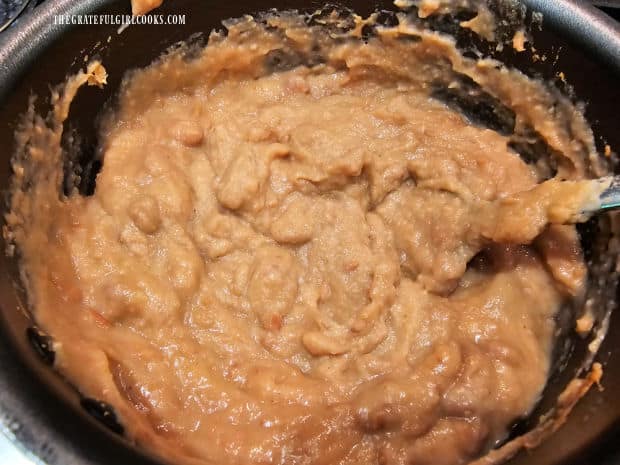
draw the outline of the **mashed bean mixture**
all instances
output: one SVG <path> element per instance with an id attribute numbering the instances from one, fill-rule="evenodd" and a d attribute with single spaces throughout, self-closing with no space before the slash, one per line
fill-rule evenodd
<path id="1" fill-rule="evenodd" d="M 334 465 L 407 464 L 452 465 L 470 461 L 503 437 L 512 422 L 530 411 L 547 380 L 556 311 L 583 291 L 586 274 L 574 226 L 561 225 L 569 215 L 551 200 L 582 202 L 588 196 L 578 179 L 586 176 L 584 157 L 593 156 L 591 134 L 580 114 L 566 101 L 549 94 L 543 85 L 491 62 L 463 59 L 449 39 L 402 24 L 366 42 L 325 33 L 324 26 L 308 27 L 293 16 L 267 18 L 268 27 L 248 18 L 229 23 L 227 37 L 212 33 L 209 46 L 190 57 L 175 52 L 126 78 L 115 109 L 102 125 L 100 153 L 104 162 L 92 196 L 58 194 L 63 179 L 60 134 L 72 97 L 83 82 L 100 83 L 106 76 L 98 63 L 74 78 L 56 97 L 52 122 L 33 116 L 20 135 L 24 157 L 17 157 L 8 237 L 17 244 L 37 322 L 55 338 L 56 366 L 87 396 L 111 403 L 131 438 L 177 463 Z M 458 76 L 467 76 L 515 112 L 514 133 L 534 128 L 555 152 L 557 176 L 543 184 L 545 169 L 523 161 L 508 145 L 512 136 L 480 127 L 431 94 L 435 86 L 458 86 Z"/>

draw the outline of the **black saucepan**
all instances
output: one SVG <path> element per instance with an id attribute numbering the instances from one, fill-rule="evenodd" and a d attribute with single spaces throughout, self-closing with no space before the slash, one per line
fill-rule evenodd
<path id="1" fill-rule="evenodd" d="M 97 168 L 93 159 L 97 143 L 95 121 L 102 108 L 111 100 L 125 70 L 147 65 L 171 44 L 220 27 L 221 20 L 272 8 L 310 10 L 324 5 L 322 0 L 247 0 L 224 2 L 213 0 L 167 0 L 158 14 L 180 13 L 185 15 L 185 25 L 135 25 L 118 34 L 116 26 L 57 24 L 56 15 L 95 13 L 130 14 L 129 0 L 47 0 L 44 5 L 20 20 L 19 24 L 0 38 L 0 190 L 6 192 L 10 175 L 10 157 L 14 148 L 14 133 L 19 115 L 25 111 L 30 95 L 40 95 L 38 106 L 43 109 L 50 83 L 58 83 L 84 65 L 84 55 L 101 57 L 109 73 L 109 85 L 103 90 L 89 88 L 81 90 L 72 107 L 68 128 L 80 134 L 79 160 L 91 179 Z M 46 340 L 30 329 L 34 324 L 26 309 L 15 260 L 0 256 L 0 423 L 23 449 L 50 465 L 144 465 L 158 463 L 123 440 L 122 427 L 113 421 L 101 422 L 105 407 L 92 400 L 84 400 L 50 368 L 51 354 L 45 350 Z M 543 30 L 533 30 L 537 52 L 548 59 L 533 61 L 531 52 L 503 51 L 501 59 L 527 73 L 553 80 L 559 88 L 586 103 L 586 114 L 595 131 L 597 144 L 602 153 L 605 144 L 620 149 L 618 118 L 620 106 L 620 29 L 615 22 L 585 3 L 574 0 L 527 0 L 525 4 L 544 15 Z M 611 316 L 609 331 L 597 357 L 604 365 L 603 391 L 594 389 L 579 404 L 564 427 L 537 449 L 519 454 L 510 463 L 522 465 L 620 464 L 620 313 Z M 554 372 L 540 404 L 530 419 L 515 424 L 514 436 L 534 425 L 537 417 L 551 406 L 561 389 L 579 371 L 588 343 L 569 336 L 561 343 L 561 356 L 556 357 Z M 580 229 L 587 258 L 596 266 L 611 254 L 604 225 L 593 222 Z M 600 286 L 599 293 L 615 306 L 617 288 L 612 267 L 603 268 L 602 274 L 593 277 Z M 337 0 L 338 4 L 366 15 L 376 8 L 389 9 L 394 8 L 388 0 Z M 439 29 L 451 30 L 448 20 L 434 25 Z M 557 77 L 562 72 L 570 86 Z"/>

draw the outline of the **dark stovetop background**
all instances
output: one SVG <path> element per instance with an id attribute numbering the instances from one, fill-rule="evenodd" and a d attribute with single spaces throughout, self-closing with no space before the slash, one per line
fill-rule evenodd
<path id="1" fill-rule="evenodd" d="M 620 21 L 620 3 L 618 3 L 618 5 L 614 7 L 598 7 L 617 20 Z"/>

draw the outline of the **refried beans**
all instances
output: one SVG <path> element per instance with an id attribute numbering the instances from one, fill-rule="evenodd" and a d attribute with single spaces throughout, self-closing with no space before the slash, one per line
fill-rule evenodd
<path id="1" fill-rule="evenodd" d="M 56 366 L 84 395 L 112 405 L 129 438 L 178 464 L 453 465 L 471 461 L 504 437 L 510 424 L 530 412 L 547 381 L 557 311 L 583 294 L 587 273 L 575 228 L 564 223 L 590 194 L 581 180 L 595 175 L 587 168 L 596 158 L 590 129 L 576 108 L 542 84 L 493 61 L 463 58 L 450 38 L 409 25 L 403 15 L 397 27 L 381 28 L 368 40 L 358 39 L 364 19 L 346 34 L 335 32 L 330 21 L 312 26 L 293 14 L 271 14 L 258 21 L 248 17 L 226 23 L 228 34 L 212 33 L 208 46 L 189 55 L 177 50 L 126 77 L 114 108 L 102 122 L 99 151 L 103 165 L 93 195 L 63 194 L 62 124 L 80 84 L 104 84 L 106 73 L 98 62 L 54 92 L 54 112 L 45 119 L 29 112 L 21 129 L 6 236 L 19 251 L 30 302 L 38 324 L 55 339 Z M 437 96 L 436 89 L 457 89 L 465 83 L 474 83 L 513 113 L 511 131 L 486 129 Z M 553 170 L 524 161 L 510 146 L 516 135 L 534 132 L 547 143 L 554 155 Z"/>

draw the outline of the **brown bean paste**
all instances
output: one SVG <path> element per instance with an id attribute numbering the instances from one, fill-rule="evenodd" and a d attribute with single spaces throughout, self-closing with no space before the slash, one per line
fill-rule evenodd
<path id="1" fill-rule="evenodd" d="M 451 39 L 408 25 L 403 16 L 395 28 L 382 28 L 368 41 L 337 35 L 326 25 L 307 26 L 299 17 L 282 15 L 256 21 L 249 17 L 227 23 L 228 35 L 212 33 L 208 46 L 189 58 L 177 50 L 125 78 L 116 107 L 101 126 L 102 167 L 93 196 L 62 193 L 62 125 L 79 85 L 105 82 L 105 70 L 96 62 L 54 94 L 55 111 L 46 120 L 30 112 L 21 130 L 6 236 L 18 249 L 36 322 L 55 338 L 56 367 L 86 395 L 111 404 L 133 440 L 178 464 L 455 465 L 476 458 L 504 437 L 511 422 L 530 413 L 548 378 L 555 315 L 563 304 L 582 295 L 587 273 L 574 226 L 566 224 L 576 206 L 591 198 L 583 179 L 594 175 L 585 168 L 595 157 L 591 132 L 578 110 L 541 84 L 490 60 L 473 61 L 460 55 Z M 475 83 L 514 114 L 512 133 L 486 129 L 437 96 L 436 89 L 458 89 L 463 82 Z M 523 160 L 510 146 L 515 134 L 535 131 L 555 155 L 554 173 Z M 558 208 L 557 198 L 573 207 Z"/>

